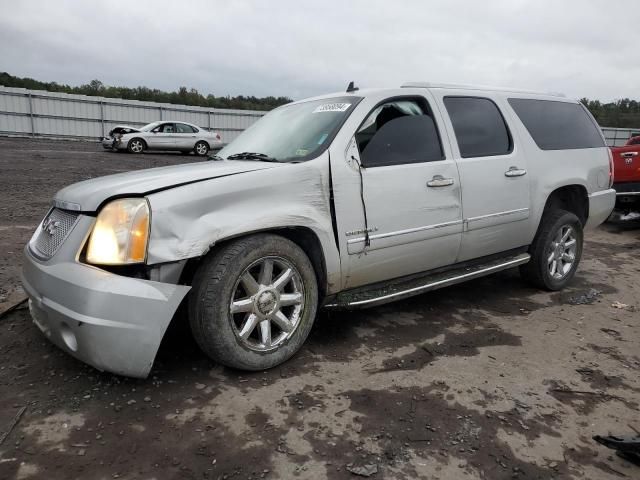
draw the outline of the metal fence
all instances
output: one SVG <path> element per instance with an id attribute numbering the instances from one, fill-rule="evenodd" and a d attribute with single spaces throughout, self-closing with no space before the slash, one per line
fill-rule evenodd
<path id="1" fill-rule="evenodd" d="M 226 144 L 266 113 L 259 111 L 220 109 L 98 97 L 32 90 L 0 86 L 0 134 L 9 135 L 36 136 L 87 139 L 97 139 L 103 137 L 117 124 L 127 124 L 133 126 L 141 126 L 157 120 L 173 120 L 190 122 L 208 130 L 218 131 Z M 622 146 L 630 136 L 640 135 L 640 128 L 630 129 L 602 127 L 608 146 Z"/>
<path id="2" fill-rule="evenodd" d="M 141 126 L 157 120 L 168 120 L 185 121 L 199 126 L 205 129 L 219 132 L 226 144 L 266 113 L 258 111 L 222 109 L 118 99 L 13 88 L 0 86 L 0 134 L 11 135 L 87 139 L 97 139 L 103 137 L 117 124 L 127 124 L 133 126 Z"/>
<path id="3" fill-rule="evenodd" d="M 640 136 L 640 128 L 628 129 L 630 128 L 616 128 L 602 127 L 603 132 L 608 146 L 622 146 L 630 137 L 635 136 Z"/>

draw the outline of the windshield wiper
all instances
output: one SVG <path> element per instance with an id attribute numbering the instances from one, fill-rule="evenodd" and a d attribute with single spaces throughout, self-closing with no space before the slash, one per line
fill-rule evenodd
<path id="1" fill-rule="evenodd" d="M 280 162 L 274 158 L 262 153 L 248 152 L 242 152 L 240 153 L 234 154 L 227 156 L 227 160 L 241 159 L 246 160 L 252 160 L 270 162 Z"/>

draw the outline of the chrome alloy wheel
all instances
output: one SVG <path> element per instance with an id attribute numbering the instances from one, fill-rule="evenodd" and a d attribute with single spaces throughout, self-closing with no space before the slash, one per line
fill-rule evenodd
<path id="1" fill-rule="evenodd" d="M 564 278 L 571 270 L 575 262 L 577 247 L 577 241 L 573 227 L 566 224 L 560 228 L 550 245 L 547 258 L 549 272 L 552 278 L 559 280 Z"/>
<path id="2" fill-rule="evenodd" d="M 200 155 L 204 155 L 208 152 L 208 148 L 206 144 L 202 143 L 198 143 L 196 146 L 196 152 Z"/>
<path id="3" fill-rule="evenodd" d="M 133 140 L 130 146 L 132 152 L 136 153 L 140 153 L 144 150 L 144 146 L 141 140 Z"/>
<path id="4" fill-rule="evenodd" d="M 292 336 L 299 324 L 303 314 L 305 293 L 302 278 L 292 263 L 282 257 L 270 256 L 257 260 L 243 271 L 235 285 L 230 306 L 230 316 L 235 334 L 244 346 L 255 351 L 269 351 L 277 348 Z"/>

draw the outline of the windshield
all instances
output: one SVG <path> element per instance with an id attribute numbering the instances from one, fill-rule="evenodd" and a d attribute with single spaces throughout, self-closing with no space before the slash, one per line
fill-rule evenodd
<path id="1" fill-rule="evenodd" d="M 350 97 L 338 97 L 286 105 L 273 110 L 247 129 L 236 139 L 218 153 L 219 157 L 226 159 L 230 156 L 237 158 L 247 158 L 239 155 L 247 152 L 256 153 L 283 162 L 308 160 L 317 156 L 328 146 L 350 113 L 361 99 L 361 97 L 348 96 Z"/>
<path id="2" fill-rule="evenodd" d="M 159 122 L 155 122 L 148 124 L 141 128 L 140 131 L 142 132 L 146 132 L 150 131 L 155 127 L 161 123 Z"/>

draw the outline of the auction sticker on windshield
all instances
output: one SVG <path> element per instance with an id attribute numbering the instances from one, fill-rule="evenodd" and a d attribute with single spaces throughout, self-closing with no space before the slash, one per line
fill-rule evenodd
<path id="1" fill-rule="evenodd" d="M 343 112 L 347 110 L 351 105 L 350 103 L 329 103 L 331 104 L 326 104 L 318 106 L 312 113 L 333 112 Z"/>

